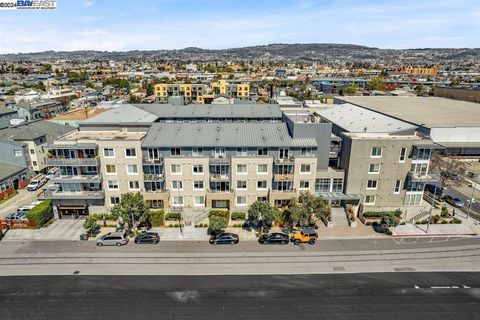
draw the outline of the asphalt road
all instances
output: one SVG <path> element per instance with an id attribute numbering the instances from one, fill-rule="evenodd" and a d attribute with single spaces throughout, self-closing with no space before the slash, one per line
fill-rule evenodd
<path id="1" fill-rule="evenodd" d="M 445 195 L 449 195 L 460 198 L 466 205 L 467 200 L 471 199 L 472 193 L 472 188 L 466 185 L 462 185 L 457 187 L 448 187 L 444 192 Z M 470 215 L 480 221 L 480 191 L 475 191 L 475 198 L 477 198 L 476 202 L 472 206 L 471 210 Z M 464 208 L 458 209 L 460 208 L 455 208 L 456 212 L 461 211 L 465 217 L 467 213 L 468 209 L 468 204 Z"/>
<path id="2" fill-rule="evenodd" d="M 438 319 L 477 319 L 480 312 L 480 273 L 371 273 L 366 274 L 230 276 L 50 276 L 22 277 L 0 277 L 0 319 L 62 319 L 130 319 L 329 319 L 382 319 Z"/>

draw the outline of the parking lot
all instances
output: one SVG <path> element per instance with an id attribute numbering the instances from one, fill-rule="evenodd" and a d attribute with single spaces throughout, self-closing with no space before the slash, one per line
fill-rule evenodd
<path id="1" fill-rule="evenodd" d="M 62 220 L 57 220 L 47 227 L 38 229 L 12 229 L 7 231 L 2 241 L 37 240 L 58 240 L 71 241 L 80 239 L 80 235 L 84 232 L 83 226 L 84 220 L 75 220 L 66 219 Z"/>

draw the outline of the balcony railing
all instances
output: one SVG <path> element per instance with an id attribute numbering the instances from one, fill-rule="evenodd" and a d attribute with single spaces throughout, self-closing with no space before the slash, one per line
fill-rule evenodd
<path id="1" fill-rule="evenodd" d="M 103 199 L 104 195 L 103 191 L 85 191 L 75 192 L 59 191 L 45 190 L 42 196 L 45 199 L 83 199 L 87 200 L 90 199 Z"/>
<path id="2" fill-rule="evenodd" d="M 54 182 L 90 182 L 94 183 L 95 182 L 100 183 L 101 181 L 101 176 L 100 174 L 97 174 L 93 175 L 60 175 L 54 176 L 50 179 Z"/>
<path id="3" fill-rule="evenodd" d="M 273 177 L 275 181 L 276 180 L 282 181 L 285 180 L 293 180 L 294 176 L 292 172 L 292 174 L 281 174 L 276 173 Z"/>
<path id="4" fill-rule="evenodd" d="M 230 180 L 230 175 L 228 174 L 210 174 L 210 180 L 219 181 L 226 181 Z"/>
<path id="5" fill-rule="evenodd" d="M 408 178 L 413 182 L 435 182 L 439 180 L 439 175 L 430 173 L 426 174 L 416 172 L 412 171 L 409 171 L 408 174 Z"/>
<path id="6" fill-rule="evenodd" d="M 144 180 L 147 181 L 159 181 L 164 179 L 163 174 L 144 174 Z"/>
<path id="7" fill-rule="evenodd" d="M 271 192 L 274 193 L 295 193 L 296 191 L 295 187 L 290 189 L 280 189 L 282 190 L 275 189 L 271 189 Z"/>
<path id="8" fill-rule="evenodd" d="M 169 191 L 168 189 L 164 189 L 148 190 L 146 188 L 145 192 L 151 194 L 167 193 Z"/>
<path id="9" fill-rule="evenodd" d="M 163 164 L 163 159 L 155 159 L 143 158 L 143 164 Z"/>
<path id="10" fill-rule="evenodd" d="M 281 157 L 283 158 L 276 156 L 278 157 L 274 157 L 274 162 L 277 163 L 282 163 L 280 164 L 289 163 L 294 163 L 294 158 L 293 156 L 287 157 Z"/>
<path id="11" fill-rule="evenodd" d="M 232 193 L 235 191 L 232 189 L 218 190 L 216 189 L 208 189 L 207 193 Z"/>
<path id="12" fill-rule="evenodd" d="M 214 157 L 210 158 L 210 163 L 213 164 L 229 164 L 230 162 L 230 158 L 224 157 Z"/>
<path id="13" fill-rule="evenodd" d="M 99 162 L 98 158 L 47 158 L 46 161 L 46 165 L 49 166 L 98 166 Z"/>

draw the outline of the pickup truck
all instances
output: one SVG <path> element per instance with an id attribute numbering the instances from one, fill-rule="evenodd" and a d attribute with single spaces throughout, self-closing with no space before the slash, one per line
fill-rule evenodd
<path id="1" fill-rule="evenodd" d="M 35 179 L 31 180 L 29 184 L 27 185 L 26 189 L 29 191 L 34 191 L 38 189 L 46 183 L 48 179 L 45 177 L 41 177 L 43 178 Z"/>

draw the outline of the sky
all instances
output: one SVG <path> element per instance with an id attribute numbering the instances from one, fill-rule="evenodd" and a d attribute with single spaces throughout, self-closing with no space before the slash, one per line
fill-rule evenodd
<path id="1" fill-rule="evenodd" d="M 98 50 L 113 51 L 179 49 L 187 47 L 196 47 L 214 49 L 230 48 L 275 43 L 336 43 L 355 44 L 381 48 L 399 48 L 480 47 L 480 0 L 253 0 L 90 0 L 57 0 L 57 10 L 0 10 L 0 53 L 35 52 L 49 50 Z"/>

